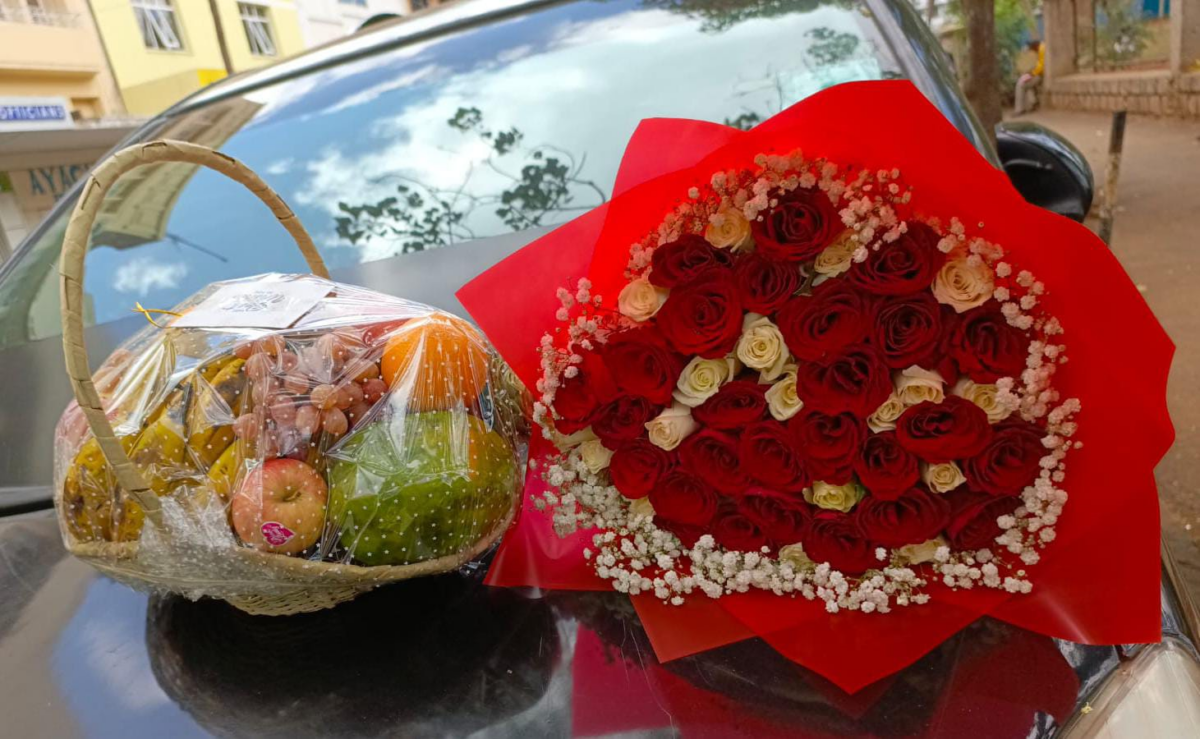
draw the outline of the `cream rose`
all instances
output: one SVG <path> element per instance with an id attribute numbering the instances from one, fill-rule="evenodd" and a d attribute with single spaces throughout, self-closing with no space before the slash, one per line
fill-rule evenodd
<path id="1" fill-rule="evenodd" d="M 710 244 L 719 249 L 730 249 L 734 251 L 746 250 L 753 245 L 750 224 L 741 212 L 732 208 L 727 208 L 714 215 L 704 233 L 704 237 Z"/>
<path id="2" fill-rule="evenodd" d="M 886 401 L 877 408 L 867 419 L 867 425 L 873 433 L 896 429 L 896 422 L 903 413 L 906 407 L 894 391 Z"/>
<path id="3" fill-rule="evenodd" d="M 925 401 L 941 403 L 944 398 L 944 380 L 938 372 L 924 369 L 914 365 L 900 372 L 895 378 L 896 396 L 906 407 Z"/>
<path id="4" fill-rule="evenodd" d="M 664 410 L 653 420 L 645 424 L 650 442 L 663 449 L 669 451 L 674 449 L 688 436 L 695 431 L 698 425 L 692 416 L 690 408 L 676 402 L 672 407 Z"/>
<path id="5" fill-rule="evenodd" d="M 852 258 L 859 245 L 853 231 L 847 230 L 823 250 L 816 258 L 814 264 L 815 273 L 829 277 L 837 276 L 849 270 L 852 263 Z"/>
<path id="6" fill-rule="evenodd" d="M 649 500 L 648 496 L 640 498 L 630 501 L 629 510 L 629 514 L 634 517 L 643 516 L 651 519 L 655 513 L 652 505 Z"/>
<path id="7" fill-rule="evenodd" d="M 801 543 L 795 543 L 781 547 L 778 553 L 778 561 L 791 565 L 794 570 L 799 570 L 810 569 L 816 565 L 808 556 L 805 552 Z"/>
<path id="8" fill-rule="evenodd" d="M 804 406 L 803 401 L 799 398 L 796 386 L 797 367 L 793 365 L 786 365 L 782 375 L 766 392 L 765 396 L 771 416 L 781 422 L 788 420 L 799 412 Z"/>
<path id="9" fill-rule="evenodd" d="M 564 435 L 555 431 L 553 442 L 558 449 L 565 451 L 580 445 L 588 441 L 598 439 L 590 425 L 569 435 Z"/>
<path id="10" fill-rule="evenodd" d="M 932 291 L 936 299 L 941 303 L 951 306 L 956 312 L 961 313 L 982 304 L 992 296 L 994 289 L 994 274 L 991 268 L 978 256 L 949 259 L 936 274 L 932 286 Z"/>
<path id="11" fill-rule="evenodd" d="M 581 460 L 585 467 L 594 474 L 599 472 L 609 466 L 613 452 L 606 447 L 597 439 L 582 442 L 579 448 Z"/>
<path id="12" fill-rule="evenodd" d="M 783 337 L 776 325 L 769 318 L 749 311 L 744 318 L 742 334 L 736 347 L 736 357 L 746 366 L 760 371 L 760 379 L 765 382 L 773 381 L 783 373 L 789 354 Z"/>
<path id="13" fill-rule="evenodd" d="M 962 471 L 953 461 L 943 463 L 933 464 L 921 463 L 921 478 L 932 493 L 945 493 L 955 489 L 966 481 Z"/>
<path id="14" fill-rule="evenodd" d="M 690 407 L 697 407 L 718 391 L 720 387 L 734 377 L 738 370 L 737 361 L 732 355 L 719 359 L 706 359 L 698 357 L 692 358 L 684 368 L 679 377 L 673 395 L 676 401 Z"/>
<path id="15" fill-rule="evenodd" d="M 842 485 L 834 485 L 821 481 L 815 481 L 811 488 L 804 489 L 803 496 L 808 503 L 824 509 L 848 512 L 863 498 L 863 490 L 855 481 Z"/>
<path id="16" fill-rule="evenodd" d="M 939 536 L 921 543 L 904 545 L 896 551 L 898 557 L 905 565 L 914 565 L 934 561 L 936 552 L 940 547 L 948 546 L 947 540 Z"/>
<path id="17" fill-rule="evenodd" d="M 654 316 L 666 301 L 669 291 L 651 284 L 647 277 L 642 277 L 627 284 L 621 291 L 618 297 L 618 309 L 621 314 L 637 322 L 643 322 Z"/>
<path id="18" fill-rule="evenodd" d="M 995 424 L 1005 419 L 1012 413 L 1013 409 L 998 400 L 998 385 L 977 383 L 963 377 L 953 386 L 952 393 L 970 401 L 985 411 L 990 423 Z"/>

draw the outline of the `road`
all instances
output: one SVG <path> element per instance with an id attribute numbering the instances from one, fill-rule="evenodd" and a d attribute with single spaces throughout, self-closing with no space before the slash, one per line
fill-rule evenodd
<path id="1" fill-rule="evenodd" d="M 1178 438 L 1157 469 L 1164 535 L 1174 553 L 1194 601 L 1200 601 L 1200 377 L 1200 238 L 1200 121 L 1129 116 L 1118 186 L 1118 203 L 1111 246 L 1177 346 L 1168 387 L 1168 402 Z M 1021 117 L 1044 125 L 1066 136 L 1079 147 L 1091 163 L 1099 188 L 1103 186 L 1111 115 L 1054 110 L 1040 111 Z M 1096 230 L 1096 207 L 1087 224 Z"/>

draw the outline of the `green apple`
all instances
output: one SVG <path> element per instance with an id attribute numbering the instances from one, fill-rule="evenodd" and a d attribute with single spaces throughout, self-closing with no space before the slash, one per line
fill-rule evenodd
<path id="1" fill-rule="evenodd" d="M 338 451 L 330 472 L 330 521 L 336 526 L 340 543 L 355 561 L 367 565 L 404 565 L 463 552 L 496 529 L 509 511 L 518 481 L 514 451 L 510 443 L 471 414 L 456 410 L 419 413 L 399 413 L 356 430 Z"/>

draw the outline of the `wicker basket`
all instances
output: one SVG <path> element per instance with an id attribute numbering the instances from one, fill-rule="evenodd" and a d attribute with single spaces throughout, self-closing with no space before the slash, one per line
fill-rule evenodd
<path id="1" fill-rule="evenodd" d="M 140 166 L 169 162 L 186 163 L 208 167 L 244 185 L 267 206 L 295 241 L 313 274 L 328 279 L 328 272 L 308 233 L 281 197 L 241 162 L 211 149 L 186 142 L 159 140 L 123 149 L 99 164 L 88 178 L 67 226 L 60 263 L 63 340 L 67 371 L 77 401 L 119 486 L 143 508 L 148 524 L 164 530 L 170 525 L 165 522 L 160 502 L 120 444 L 107 417 L 92 378 L 85 344 L 82 314 L 85 258 L 94 221 L 107 192 L 121 175 Z M 516 513 L 521 491 L 514 487 L 512 503 L 503 521 L 472 547 L 461 553 L 407 565 L 367 567 L 301 559 L 236 546 L 228 552 L 245 584 L 244 591 L 222 597 L 240 610 L 256 615 L 285 615 L 324 610 L 386 583 L 453 570 L 480 556 L 498 540 Z M 137 542 L 81 542 L 66 532 L 68 551 L 119 581 L 137 587 L 188 593 L 203 588 L 204 582 L 175 575 L 154 577 L 127 565 L 139 555 Z M 56 487 L 55 502 L 62 516 L 62 490 Z M 230 592 L 229 583 L 224 582 L 223 591 Z"/>

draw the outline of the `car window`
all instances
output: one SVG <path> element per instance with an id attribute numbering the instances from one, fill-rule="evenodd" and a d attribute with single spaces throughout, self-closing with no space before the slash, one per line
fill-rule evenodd
<path id="1" fill-rule="evenodd" d="M 712 3 L 708 0 L 616 0 L 566 3 L 508 17 L 410 43 L 178 113 L 141 133 L 140 138 L 166 137 L 208 144 L 245 161 L 283 195 L 310 231 L 331 268 L 567 221 L 608 199 L 623 148 L 640 119 L 656 115 L 695 118 L 747 127 L 823 88 L 845 81 L 899 77 L 899 71 L 864 4 L 850 0 L 781 0 Z M 85 318 L 90 325 L 127 317 L 135 302 L 166 309 L 212 281 L 267 271 L 301 271 L 305 265 L 281 228 L 254 198 L 213 172 L 167 163 L 123 176 L 100 211 L 87 261 Z M 0 347 L 59 334 L 56 261 L 68 213 L 60 213 L 22 256 L 0 288 Z"/>

